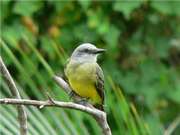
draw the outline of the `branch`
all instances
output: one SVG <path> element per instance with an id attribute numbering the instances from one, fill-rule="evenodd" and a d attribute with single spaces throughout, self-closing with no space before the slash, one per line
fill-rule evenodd
<path id="1" fill-rule="evenodd" d="M 40 106 L 47 107 L 60 107 L 79 110 L 86 112 L 90 114 L 97 115 L 100 113 L 101 113 L 101 111 L 93 109 L 89 108 L 91 107 L 86 107 L 86 106 L 71 102 L 66 102 L 58 101 L 52 100 L 54 101 L 49 100 L 43 101 L 36 100 L 22 99 L 18 99 L 6 98 L 2 98 L 4 99 L 0 99 L 0 104 L 7 104 L 22 105 L 30 105 L 39 107 L 41 109 L 42 107 Z"/>
<path id="2" fill-rule="evenodd" d="M 61 78 L 62 77 L 54 76 L 53 78 L 60 87 L 63 88 L 64 91 L 69 95 L 70 95 L 72 91 L 68 83 Z M 74 93 L 72 96 L 72 99 L 76 102 L 83 100 L 81 99 L 83 98 Z M 90 103 L 89 106 L 91 106 Z"/>
<path id="3" fill-rule="evenodd" d="M 176 128 L 177 128 L 180 123 L 180 116 L 177 116 L 169 126 L 164 132 L 164 135 L 171 135 Z"/>
<path id="4" fill-rule="evenodd" d="M 95 119 L 101 128 L 104 135 L 111 135 L 112 133 L 107 121 L 106 113 L 97 109 L 93 107 L 92 106 L 91 104 L 87 103 L 87 106 L 83 106 L 85 107 L 89 106 L 88 108 L 93 112 L 94 112 L 96 113 L 92 113 L 86 112 L 92 115 Z M 72 92 L 72 90 L 67 82 L 65 81 L 60 77 L 56 76 L 53 77 L 53 78 L 60 87 L 63 88 L 64 91 L 68 94 Z M 83 99 L 77 95 L 73 95 L 73 97 L 72 97 L 74 101 L 80 101 L 78 100 Z M 81 111 L 83 111 L 82 109 Z"/>
<path id="5" fill-rule="evenodd" d="M 0 71 L 1 73 L 4 77 L 13 96 L 14 97 L 18 99 L 21 99 L 19 92 L 15 84 L 15 83 L 12 78 L 5 65 L 0 55 Z M 18 117 L 20 125 L 20 131 L 21 135 L 27 135 L 27 115 L 25 111 L 25 109 L 23 105 L 18 105 L 20 106 L 17 106 L 18 113 Z"/>
<path id="6" fill-rule="evenodd" d="M 0 104 L 5 104 L 22 105 L 29 105 L 36 106 L 40 108 L 42 107 L 40 106 L 47 107 L 57 107 L 73 109 L 82 111 L 87 113 L 91 115 L 96 119 L 98 123 L 101 127 L 103 131 L 104 135 L 111 135 L 111 131 L 108 125 L 106 118 L 106 113 L 95 108 L 93 108 L 86 106 L 71 102 L 64 102 L 52 100 L 43 101 L 33 100 L 23 99 L 19 99 L 3 98 L 5 99 L 0 99 Z"/>
<path id="7" fill-rule="evenodd" d="M 111 131 L 107 121 L 106 113 L 93 107 L 91 104 L 87 103 L 86 105 L 82 105 L 71 102 L 65 102 L 55 101 L 49 97 L 48 96 L 49 100 L 45 101 L 41 101 L 24 99 L 20 99 L 20 95 L 13 80 L 5 66 L 1 58 L 0 57 L 0 61 L 1 73 L 4 75 L 10 89 L 13 94 L 17 99 L 7 99 L 9 98 L 0 99 L 0 104 L 11 104 L 18 105 L 18 115 L 21 116 L 19 120 L 20 120 L 21 131 L 21 135 L 26 135 L 27 131 L 27 121 L 26 114 L 24 110 L 24 106 L 22 105 L 28 105 L 39 106 L 39 108 L 48 107 L 57 107 L 68 108 L 82 111 L 87 113 L 93 116 L 101 128 L 104 135 L 111 135 Z M 54 79 L 60 87 L 64 89 L 64 91 L 68 94 L 70 94 L 72 91 L 68 83 L 61 78 L 57 76 L 54 76 Z M 72 97 L 74 101 L 78 101 L 82 99 L 81 97 L 75 94 L 74 93 Z"/>

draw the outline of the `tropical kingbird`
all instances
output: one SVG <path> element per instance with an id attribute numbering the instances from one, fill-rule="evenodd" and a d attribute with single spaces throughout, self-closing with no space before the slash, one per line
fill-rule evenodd
<path id="1" fill-rule="evenodd" d="M 99 109 L 103 110 L 104 94 L 104 77 L 103 72 L 99 65 L 97 63 L 97 55 L 105 51 L 105 49 L 101 49 L 96 47 L 92 44 L 88 43 L 84 43 L 77 47 L 72 54 L 65 69 L 65 74 L 71 87 L 73 91 L 81 97 L 88 99 L 92 105 Z"/>

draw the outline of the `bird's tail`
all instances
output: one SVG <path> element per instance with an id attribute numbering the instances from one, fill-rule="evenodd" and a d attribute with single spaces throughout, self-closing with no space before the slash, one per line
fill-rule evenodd
<path id="1" fill-rule="evenodd" d="M 94 107 L 102 111 L 104 111 L 104 107 L 103 104 L 97 104 L 95 105 L 94 106 Z"/>

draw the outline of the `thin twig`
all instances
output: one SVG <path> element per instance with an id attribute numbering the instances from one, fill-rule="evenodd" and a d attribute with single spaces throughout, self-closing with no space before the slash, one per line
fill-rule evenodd
<path id="1" fill-rule="evenodd" d="M 177 117 L 176 117 L 173 121 L 164 132 L 164 135 L 171 135 L 176 128 L 180 125 L 180 116 L 179 116 Z"/>
<path id="2" fill-rule="evenodd" d="M 4 77 L 13 96 L 14 97 L 18 99 L 21 99 L 19 92 L 15 84 L 15 83 L 12 78 L 3 61 L 0 55 L 0 71 L 1 73 Z M 17 107 L 18 113 L 18 117 L 20 125 L 20 131 L 21 135 L 27 135 L 27 115 L 25 111 L 25 107 L 22 105 L 18 105 Z"/>

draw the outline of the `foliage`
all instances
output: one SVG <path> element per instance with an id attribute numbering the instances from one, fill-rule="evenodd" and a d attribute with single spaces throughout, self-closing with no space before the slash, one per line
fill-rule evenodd
<path id="1" fill-rule="evenodd" d="M 0 21 L 1 25 L 1 39 L 0 44 L 2 57 L 19 86 L 23 97 L 28 97 L 32 99 L 45 99 L 45 93 L 48 92 L 56 99 L 68 101 L 69 100 L 66 94 L 56 86 L 52 79 L 54 73 L 62 74 L 66 60 L 75 47 L 84 42 L 90 42 L 98 46 L 108 50 L 106 54 L 100 57 L 99 65 L 102 65 L 106 79 L 106 109 L 113 134 L 117 135 L 162 134 L 172 121 L 178 117 L 180 105 L 180 41 L 179 37 L 180 29 L 180 2 L 174 1 L 133 1 L 128 0 L 100 2 L 100 1 L 81 0 L 75 1 L 26 1 L 8 1 L 1 1 Z M 33 134 L 100 134 L 100 130 L 94 120 L 87 115 L 81 112 L 58 109 L 47 109 L 39 110 L 28 107 L 29 119 L 30 126 L 29 133 Z M 2 113 L 1 126 L 3 134 L 17 134 L 17 122 L 14 108 L 2 106 Z M 1 80 L 1 88 L 2 96 L 9 96 L 7 85 Z M 176 129 L 173 134 L 178 134 L 180 130 Z M 49 132 L 43 133 L 47 127 Z"/>

